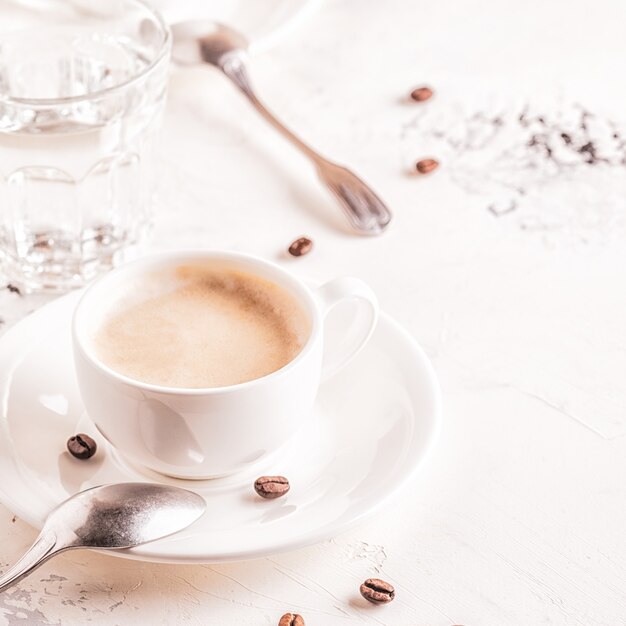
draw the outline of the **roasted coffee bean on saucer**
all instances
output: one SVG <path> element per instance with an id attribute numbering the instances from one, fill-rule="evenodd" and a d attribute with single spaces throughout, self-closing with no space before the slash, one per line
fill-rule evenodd
<path id="1" fill-rule="evenodd" d="M 305 622 L 301 615 L 298 614 L 286 613 L 280 619 L 278 626 L 305 626 Z"/>
<path id="2" fill-rule="evenodd" d="M 364 581 L 364 582 L 360 587 L 360 592 L 363 597 L 370 602 L 376 604 L 382 604 L 387 603 L 393 600 L 395 596 L 395 591 L 394 587 L 385 581 L 375 578 L 371 578 Z"/>
<path id="3" fill-rule="evenodd" d="M 255 481 L 254 486 L 256 493 L 260 496 L 266 499 L 274 499 L 283 496 L 289 491 L 290 487 L 288 479 L 282 476 L 262 476 Z"/>
<path id="4" fill-rule="evenodd" d="M 92 438 L 85 434 L 81 433 L 69 438 L 67 442 L 67 448 L 71 455 L 82 460 L 91 458 L 95 453 L 97 449 L 97 444 Z"/>

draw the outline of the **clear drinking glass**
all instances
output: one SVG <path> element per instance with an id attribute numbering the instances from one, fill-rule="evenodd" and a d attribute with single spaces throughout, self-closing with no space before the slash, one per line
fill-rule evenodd
<path id="1" fill-rule="evenodd" d="M 139 242 L 149 223 L 153 176 L 155 134 L 164 108 L 171 37 L 160 15 L 140 0 L 0 0 L 0 250 L 3 272 L 9 280 L 31 290 L 63 290 L 81 284 L 121 260 L 130 245 Z"/>

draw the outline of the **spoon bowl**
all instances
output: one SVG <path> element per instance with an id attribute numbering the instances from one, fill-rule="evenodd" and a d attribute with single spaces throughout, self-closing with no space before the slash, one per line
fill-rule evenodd
<path id="1" fill-rule="evenodd" d="M 176 64 L 190 66 L 206 63 L 219 67 L 225 62 L 225 56 L 235 54 L 242 55 L 247 54 L 248 41 L 242 34 L 225 25 L 209 20 L 191 20 L 172 25 L 173 42 L 172 57 Z"/>
<path id="2" fill-rule="evenodd" d="M 11 568 L 0 577 L 0 593 L 29 574 L 50 558 L 66 550 L 83 548 L 100 549 L 126 549 L 171 535 L 187 527 L 201 517 L 206 508 L 206 502 L 201 496 L 185 489 L 165 485 L 146 483 L 120 483 L 96 487 L 77 493 L 56 507 L 48 516 L 39 536 L 23 557 Z"/>

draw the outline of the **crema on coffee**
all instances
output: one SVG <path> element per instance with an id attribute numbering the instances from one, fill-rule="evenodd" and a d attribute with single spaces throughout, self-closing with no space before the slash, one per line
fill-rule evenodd
<path id="1" fill-rule="evenodd" d="M 143 297 L 140 285 L 126 302 L 122 299 L 106 316 L 94 335 L 95 349 L 101 361 L 117 372 L 137 380 L 161 386 L 184 388 L 205 388 L 229 386 L 262 377 L 278 370 L 294 359 L 303 347 L 310 333 L 310 323 L 308 315 L 292 294 L 274 283 L 243 271 L 207 264 L 178 266 L 171 277 L 164 278 L 162 292 L 154 288 L 154 275 L 151 279 L 152 286 Z"/>

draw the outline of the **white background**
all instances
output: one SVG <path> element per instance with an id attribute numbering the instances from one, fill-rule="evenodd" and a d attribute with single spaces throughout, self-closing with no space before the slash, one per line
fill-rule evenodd
<path id="1" fill-rule="evenodd" d="M 140 563 L 80 552 L 58 557 L 0 598 L 3 624 L 157 624 L 274 625 L 287 609 L 302 613 L 308 625 L 381 624 L 391 626 L 536 626 L 540 625 L 615 626 L 626 624 L 626 245 L 626 171 L 620 139 L 626 125 L 624 80 L 626 5 L 617 1 L 429 2 L 410 0 L 331 0 L 274 50 L 253 59 L 253 79 L 269 104 L 323 152 L 353 167 L 374 185 L 396 213 L 393 226 L 383 238 L 365 239 L 349 235 L 339 212 L 319 186 L 307 162 L 270 130 L 222 78 L 202 72 L 174 72 L 160 158 L 161 176 L 153 249 L 201 245 L 243 250 L 277 260 L 303 276 L 319 280 L 350 273 L 366 279 L 378 293 L 383 308 L 406 326 L 426 349 L 441 379 L 444 397 L 444 428 L 434 455 L 399 503 L 358 529 L 314 547 L 253 562 L 212 566 L 176 566 Z M 15 561 L 37 533 L 6 510 L 0 508 L 1 566 Z M 368 576 L 379 576 L 396 585 L 397 599 L 389 606 L 369 607 L 360 600 L 357 586 Z M 4 329 L 47 299 L 2 291 L 0 303 Z M 284 247 L 302 233 L 315 239 L 315 252 L 296 261 L 285 258 Z M 422 179 L 410 173 L 413 162 L 426 155 L 442 159 L 440 171 Z M 437 97 L 423 106 L 406 102 L 406 93 L 424 82 L 435 87 Z M 586 164 L 589 149 L 577 151 L 591 140 L 598 162 Z"/>

